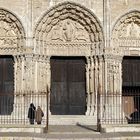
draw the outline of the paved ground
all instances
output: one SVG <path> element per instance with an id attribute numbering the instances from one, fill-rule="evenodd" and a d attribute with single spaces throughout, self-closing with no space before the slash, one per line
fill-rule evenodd
<path id="1" fill-rule="evenodd" d="M 48 133 L 39 134 L 35 133 L 26 133 L 6 132 L 0 132 L 0 140 L 81 140 L 97 140 L 101 139 L 108 140 L 133 140 L 140 140 L 140 133 L 138 132 L 133 132 L 129 133 L 125 132 L 121 133 L 100 133 L 96 131 L 96 127 L 94 126 L 84 126 L 78 125 L 80 126 L 49 126 L 49 130 Z"/>

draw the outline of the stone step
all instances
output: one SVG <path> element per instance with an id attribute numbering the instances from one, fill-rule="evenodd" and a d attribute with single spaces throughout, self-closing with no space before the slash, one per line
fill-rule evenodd
<path id="1" fill-rule="evenodd" d="M 117 125 L 102 125 L 101 128 L 101 132 L 107 133 L 111 133 L 114 132 L 112 133 L 116 132 L 114 133 L 119 132 L 140 132 L 140 124 L 127 124 L 123 125 L 119 124 Z"/>
<path id="2" fill-rule="evenodd" d="M 93 125 L 97 124 L 97 117 L 93 116 L 78 115 L 53 115 L 49 116 L 49 124 L 52 125 L 74 125 L 78 124 L 87 125 Z"/>

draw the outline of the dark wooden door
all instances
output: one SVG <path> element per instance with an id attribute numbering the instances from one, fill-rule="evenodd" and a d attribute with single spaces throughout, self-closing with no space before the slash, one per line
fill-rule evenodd
<path id="1" fill-rule="evenodd" d="M 140 109 L 140 57 L 124 57 L 122 65 L 122 72 L 123 70 L 122 77 L 123 81 L 122 86 L 123 97 L 124 96 L 128 98 L 125 98 L 130 100 L 125 102 L 128 104 L 126 106 L 127 110 L 129 108 L 133 108 L 131 113 L 132 113 L 134 108 L 136 108 Z"/>
<path id="2" fill-rule="evenodd" d="M 85 94 L 85 60 L 81 58 L 68 58 L 66 57 L 62 58 L 58 58 L 56 57 L 51 59 L 51 90 L 50 107 L 51 113 L 55 115 L 80 115 L 85 114 L 86 99 Z"/>
<path id="3" fill-rule="evenodd" d="M 13 98 L 14 88 L 12 87 L 14 87 L 13 83 L 14 85 L 14 75 L 13 62 L 13 58 L 10 56 L 0 56 L 0 115 L 7 115 L 11 114 L 11 113 L 13 109 Z"/>
<path id="4" fill-rule="evenodd" d="M 123 86 L 140 87 L 140 57 L 124 57 L 123 61 L 122 65 L 123 63 Z"/>

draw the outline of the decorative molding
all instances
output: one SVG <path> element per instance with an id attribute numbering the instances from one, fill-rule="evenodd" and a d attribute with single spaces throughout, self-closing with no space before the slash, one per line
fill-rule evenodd
<path id="1" fill-rule="evenodd" d="M 74 55 L 75 56 L 85 56 L 90 55 L 91 48 L 91 44 L 90 43 L 86 44 L 88 43 L 83 44 L 85 43 L 64 43 L 62 44 L 46 44 L 47 47 L 45 49 L 45 47 L 43 48 L 47 51 L 43 52 L 46 54 L 47 52 L 48 54 L 53 56 L 54 55 L 70 56 Z"/>

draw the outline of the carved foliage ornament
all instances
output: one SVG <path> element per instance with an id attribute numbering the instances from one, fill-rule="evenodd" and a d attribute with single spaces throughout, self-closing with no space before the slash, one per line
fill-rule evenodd
<path id="1" fill-rule="evenodd" d="M 23 29 L 20 23 L 15 16 L 8 12 L 2 9 L 0 9 L 0 48 L 2 49 L 11 48 L 15 48 L 19 47 L 20 43 L 19 45 L 19 40 L 22 39 L 23 39 L 24 33 L 22 31 Z"/>
<path id="2" fill-rule="evenodd" d="M 44 15 L 40 22 L 38 24 L 35 30 L 35 37 L 37 40 L 52 41 L 58 41 L 69 42 L 73 41 L 88 42 L 95 42 L 102 41 L 103 39 L 103 35 L 101 27 L 99 23 L 93 14 L 91 14 L 91 12 L 86 9 L 78 4 L 76 4 L 69 2 L 65 2 L 63 3 L 58 5 L 52 8 L 48 13 Z"/>
<path id="3" fill-rule="evenodd" d="M 132 12 L 128 14 L 121 18 L 121 20 L 116 24 L 114 29 L 113 30 L 113 39 L 121 39 L 119 40 L 124 39 L 133 40 L 133 39 L 135 40 L 140 39 L 140 12 L 134 11 L 136 12 Z"/>

